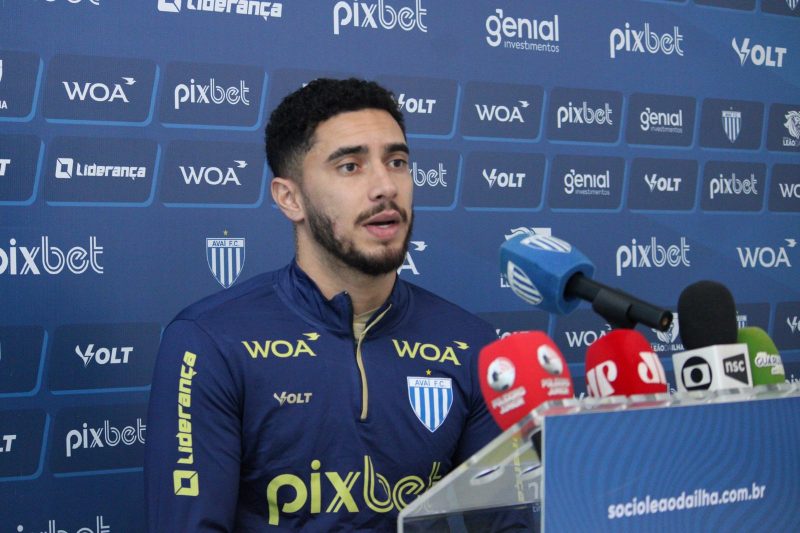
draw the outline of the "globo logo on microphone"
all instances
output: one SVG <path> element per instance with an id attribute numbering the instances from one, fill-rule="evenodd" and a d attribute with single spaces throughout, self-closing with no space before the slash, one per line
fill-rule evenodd
<path id="1" fill-rule="evenodd" d="M 574 397 L 572 380 L 565 360 L 553 341 L 543 332 L 517 332 L 509 335 L 486 346 L 481 350 L 478 363 L 481 389 L 488 409 L 497 423 L 502 429 L 506 429 L 520 420 L 533 409 L 548 401 Z"/>

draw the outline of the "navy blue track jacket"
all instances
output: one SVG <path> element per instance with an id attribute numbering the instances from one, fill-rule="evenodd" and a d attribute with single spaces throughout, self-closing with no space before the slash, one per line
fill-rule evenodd
<path id="1" fill-rule="evenodd" d="M 489 324 L 427 291 L 398 278 L 387 302 L 372 315 L 361 338 L 353 339 L 351 298 L 344 292 L 328 301 L 295 262 L 198 302 L 181 312 L 164 332 L 151 391 L 145 469 L 149 528 L 153 532 L 395 530 L 397 512 L 501 432 L 485 409 L 477 376 L 477 358 L 480 348 L 497 337 Z"/>

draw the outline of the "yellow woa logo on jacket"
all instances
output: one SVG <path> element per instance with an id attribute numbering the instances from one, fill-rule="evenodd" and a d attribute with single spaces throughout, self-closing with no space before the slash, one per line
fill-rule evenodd
<path id="1" fill-rule="evenodd" d="M 316 357 L 316 354 L 307 342 L 313 342 L 319 339 L 319 333 L 313 332 L 302 334 L 307 340 L 299 339 L 292 341 L 280 339 L 278 340 L 263 340 L 241 341 L 252 359 L 262 358 L 275 357 L 282 358 L 297 357 L 301 355 L 306 355 Z"/>
<path id="2" fill-rule="evenodd" d="M 413 475 L 403 477 L 393 485 L 382 475 L 375 470 L 370 456 L 365 455 L 363 471 L 347 472 L 343 477 L 339 472 L 333 471 L 318 472 L 322 466 L 319 460 L 312 460 L 309 480 L 304 480 L 295 474 L 281 474 L 272 479 L 267 486 L 266 493 L 268 509 L 268 524 L 278 526 L 281 513 L 295 513 L 307 507 L 311 514 L 320 514 L 325 504 L 324 513 L 337 513 L 344 507 L 348 512 L 355 513 L 365 506 L 377 513 L 385 513 L 395 510 L 403 510 L 413 499 L 408 496 L 417 496 L 429 488 L 442 477 L 439 473 L 441 462 L 433 462 L 430 475 L 426 479 Z M 286 486 L 293 487 L 295 496 L 289 501 L 281 502 L 278 497 L 279 490 Z M 322 502 L 322 490 L 323 478 L 325 484 L 335 490 L 335 495 L 330 501 Z M 360 477 L 362 481 L 362 490 L 360 495 L 352 491 Z M 283 491 L 284 495 L 292 492 Z"/>
<path id="3" fill-rule="evenodd" d="M 437 362 L 442 363 L 449 362 L 457 366 L 461 366 L 456 350 L 464 351 L 469 348 L 469 344 L 459 341 L 453 341 L 454 346 L 440 346 L 432 343 L 410 342 L 406 340 L 391 339 L 398 356 L 404 358 L 414 359 L 417 357 L 432 362 Z"/>

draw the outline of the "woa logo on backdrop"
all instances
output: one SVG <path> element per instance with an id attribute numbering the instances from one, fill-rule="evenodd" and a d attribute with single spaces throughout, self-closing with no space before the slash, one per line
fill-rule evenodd
<path id="1" fill-rule="evenodd" d="M 0 121 L 27 121 L 33 117 L 33 106 L 39 82 L 39 78 L 43 63 L 37 54 L 28 52 L 0 50 Z"/>
<path id="2" fill-rule="evenodd" d="M 701 204 L 702 210 L 713 211 L 759 211 L 763 205 L 766 170 L 766 165 L 759 163 L 755 163 L 724 161 L 708 161 L 704 169 L 704 180 Z"/>
<path id="3" fill-rule="evenodd" d="M 260 126 L 263 110 L 263 94 L 265 90 L 265 74 L 263 68 L 247 66 L 174 62 L 167 65 L 164 81 L 161 90 L 159 119 L 165 126 L 255 130 Z"/>
<path id="4" fill-rule="evenodd" d="M 559 141 L 575 141 L 613 143 L 619 139 L 622 103 L 622 94 L 618 92 L 598 90 L 565 88 L 557 87 L 551 92 L 549 107 L 547 114 L 548 139 Z"/>
<path id="5" fill-rule="evenodd" d="M 700 146 L 714 148 L 746 149 L 754 150 L 759 148 L 761 144 L 764 104 L 759 102 L 716 99 L 705 99 L 702 105 L 700 132 Z"/>
<path id="6" fill-rule="evenodd" d="M 58 54 L 50 62 L 47 70 L 42 113 L 48 121 L 59 122 L 111 123 L 137 125 L 144 125 L 151 122 L 155 85 L 159 69 L 153 61 L 141 59 L 101 57 Z"/>
<path id="7" fill-rule="evenodd" d="M 379 76 L 376 81 L 392 91 L 399 108 L 403 114 L 406 122 L 406 128 L 408 136 L 439 137 L 451 137 L 454 133 L 455 114 L 459 90 L 458 83 L 454 80 L 448 80 L 428 78 L 385 76 Z"/>
<path id="8" fill-rule="evenodd" d="M 693 160 L 663 159 L 650 158 L 635 158 L 632 163 L 631 170 L 628 205 L 630 209 L 662 211 L 685 211 L 694 208 L 697 179 L 697 162 Z"/>
<path id="9" fill-rule="evenodd" d="M 160 190 L 161 201 L 169 207 L 188 206 L 254 207 L 261 204 L 265 195 L 266 168 L 262 145 L 251 143 L 240 143 L 189 141 L 172 141 L 167 148 L 162 173 L 162 184 Z"/>
<path id="10" fill-rule="evenodd" d="M 792 268 L 792 261 L 796 260 L 797 250 L 797 240 L 794 238 L 785 238 L 782 243 L 778 243 L 762 244 L 754 246 L 740 246 L 736 247 L 738 258 L 742 268 L 746 268 L 754 269 L 756 268 L 765 269 Z"/>
<path id="11" fill-rule="evenodd" d="M 473 152 L 467 155 L 465 167 L 464 180 L 463 205 L 468 208 L 505 209 L 511 208 L 522 209 L 537 209 L 541 204 L 544 177 L 545 157 L 541 154 L 485 152 Z"/>
<path id="12" fill-rule="evenodd" d="M 795 213 L 800 212 L 800 165 L 777 164 L 773 166 L 769 196 L 769 209 L 772 211 L 787 212 L 791 212 Z"/>
<path id="13" fill-rule="evenodd" d="M 39 166 L 43 145 L 40 139 L 34 135 L 17 134 L 13 135 L 0 135 L 0 205 L 30 205 L 35 199 L 38 187 Z"/>
<path id="14" fill-rule="evenodd" d="M 49 146 L 44 171 L 44 193 L 46 201 L 52 205 L 90 205 L 145 206 L 151 204 L 155 186 L 155 173 L 160 150 L 156 142 L 144 139 L 69 137 L 56 137 Z"/>
<path id="15" fill-rule="evenodd" d="M 553 161 L 550 173 L 548 203 L 552 209 L 616 209 L 620 206 L 623 184 L 625 163 L 623 158 L 567 155 L 557 155 Z"/>
<path id="16" fill-rule="evenodd" d="M 626 139 L 628 143 L 633 144 L 675 146 L 688 146 L 692 144 L 695 119 L 695 99 L 691 97 L 636 93 L 630 96 L 628 107 L 628 121 L 626 131 Z"/>
<path id="17" fill-rule="evenodd" d="M 464 102 L 461 113 L 462 133 L 466 138 L 533 140 L 539 137 L 544 92 L 541 86 L 482 82 L 470 82 L 466 84 Z"/>

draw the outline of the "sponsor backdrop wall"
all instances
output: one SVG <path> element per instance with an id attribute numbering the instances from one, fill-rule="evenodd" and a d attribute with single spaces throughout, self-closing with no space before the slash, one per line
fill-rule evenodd
<path id="1" fill-rule="evenodd" d="M 498 245 L 517 232 L 551 233 L 572 243 L 596 262 L 598 279 L 673 309 L 682 288 L 699 279 L 717 279 L 732 288 L 741 324 L 764 327 L 779 346 L 790 379 L 800 378 L 800 223 L 800 7 L 796 0 L 442 2 L 431 0 L 281 1 L 144 0 L 30 0 L 0 2 L 0 473 L 0 532 L 140 531 L 144 529 L 142 460 L 149 382 L 161 330 L 178 310 L 196 299 L 288 262 L 293 250 L 290 226 L 271 204 L 262 132 L 271 110 L 285 93 L 320 75 L 373 77 L 393 89 L 408 121 L 418 222 L 401 275 L 487 317 L 502 335 L 521 329 L 545 329 L 565 352 L 582 392 L 585 348 L 610 327 L 585 307 L 563 318 L 534 311 L 510 292 L 499 275 Z M 641 327 L 670 372 L 670 354 L 682 348 L 677 327 L 663 335 Z"/>

